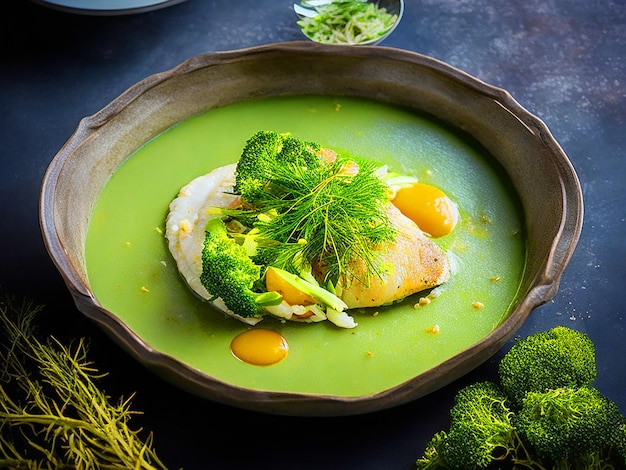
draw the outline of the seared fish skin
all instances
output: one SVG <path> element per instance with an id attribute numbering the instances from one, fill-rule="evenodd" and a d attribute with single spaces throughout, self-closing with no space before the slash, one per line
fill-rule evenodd
<path id="1" fill-rule="evenodd" d="M 382 268 L 380 276 L 370 275 L 367 284 L 355 279 L 340 279 L 338 285 L 338 295 L 350 308 L 375 307 L 388 304 L 429 288 L 433 288 L 447 281 L 450 275 L 450 264 L 448 256 L 439 246 L 425 235 L 412 220 L 402 214 L 393 204 L 389 203 L 387 210 L 389 218 L 397 232 L 395 243 L 380 248 L 379 264 Z M 351 268 L 357 273 L 365 272 L 364 262 L 357 260 L 358 265 Z"/>

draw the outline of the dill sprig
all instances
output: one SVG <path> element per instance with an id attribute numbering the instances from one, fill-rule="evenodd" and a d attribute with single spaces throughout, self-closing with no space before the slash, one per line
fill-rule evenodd
<path id="1" fill-rule="evenodd" d="M 107 396 L 97 385 L 97 380 L 103 377 L 87 358 L 88 348 L 84 337 L 67 347 L 53 337 L 41 342 L 36 336 L 33 319 L 44 307 L 25 299 L 21 301 L 7 294 L 0 293 L 0 380 L 0 467 L 12 469 L 111 469 L 128 468 L 150 470 L 165 469 L 152 447 L 152 434 L 144 441 L 128 426 L 131 416 L 139 413 L 130 409 L 130 399 L 120 399 L 117 404 L 112 404 Z"/>
<path id="2" fill-rule="evenodd" d="M 395 231 L 389 222 L 386 209 L 388 190 L 387 185 L 375 174 L 379 167 L 374 161 L 338 156 L 334 161 L 314 168 L 291 162 L 279 162 L 271 168 L 271 178 L 254 200 L 250 201 L 258 213 L 263 215 L 254 226 L 259 229 L 260 257 L 265 260 L 271 260 L 271 264 L 297 273 L 317 263 L 326 269 L 326 279 L 336 283 L 340 276 L 345 275 L 347 280 L 359 280 L 367 284 L 370 275 L 380 275 L 382 267 L 376 262 L 377 250 L 381 244 L 392 242 L 395 238 Z M 366 269 L 355 269 L 354 260 L 362 260 Z"/>

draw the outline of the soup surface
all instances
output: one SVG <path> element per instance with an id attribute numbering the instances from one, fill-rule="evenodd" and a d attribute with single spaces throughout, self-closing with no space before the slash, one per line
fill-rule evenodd
<path id="1" fill-rule="evenodd" d="M 253 389 L 349 396 L 367 395 L 391 388 L 435 366 L 486 336 L 508 315 L 515 301 L 524 266 L 525 252 L 522 219 L 514 197 L 497 167 L 485 152 L 468 139 L 431 118 L 379 102 L 343 97 L 302 96 L 245 102 L 214 109 L 180 123 L 149 142 L 127 159 L 108 182 L 94 209 L 87 236 L 86 260 L 89 279 L 98 302 L 125 322 L 148 345 L 226 383 Z M 247 138 L 260 129 L 274 130 L 389 164 L 391 170 L 417 176 L 420 181 L 442 188 L 459 206 L 460 220 L 454 231 L 435 241 L 450 253 L 456 270 L 437 296 L 420 303 L 420 293 L 390 307 L 350 311 L 359 325 L 353 329 L 341 329 L 328 322 L 306 324 L 280 321 L 268 317 L 256 326 L 277 331 L 288 343 L 289 355 L 269 367 L 250 364 L 235 357 L 230 346 L 234 337 L 252 327 L 220 313 L 193 295 L 179 275 L 164 238 L 164 225 L 169 203 L 186 183 L 216 167 L 237 161 Z"/>

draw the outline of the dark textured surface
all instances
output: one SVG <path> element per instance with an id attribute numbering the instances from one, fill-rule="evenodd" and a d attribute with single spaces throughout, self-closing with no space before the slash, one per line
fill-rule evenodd
<path id="1" fill-rule="evenodd" d="M 48 163 L 73 132 L 81 118 L 94 113 L 136 82 L 199 53 L 302 39 L 289 2 L 273 0 L 208 1 L 190 0 L 161 10 L 125 16 L 84 16 L 58 12 L 28 1 L 10 2 L 1 16 L 0 105 L 0 247 L 0 288 L 48 304 L 46 321 L 59 337 L 88 336 L 91 340 L 92 357 L 100 369 L 111 372 L 103 384 L 112 397 L 134 393 L 133 407 L 144 412 L 134 422 L 153 432 L 157 451 L 170 468 L 194 469 L 272 467 L 278 469 L 410 469 L 434 432 L 448 425 L 447 411 L 456 392 L 465 383 L 495 376 L 497 357 L 437 393 L 402 407 L 365 416 L 324 419 L 276 417 L 229 408 L 192 397 L 157 378 L 132 361 L 76 310 L 62 280 L 47 255 L 39 231 L 37 209 L 40 183 Z M 491 84 L 508 90 L 520 104 L 544 120 L 571 160 L 580 177 L 585 199 L 585 220 L 581 239 L 554 300 L 535 310 L 518 334 L 523 336 L 561 323 L 588 333 L 597 345 L 599 377 L 595 384 L 626 412 L 626 372 L 622 363 L 626 350 L 623 292 L 626 281 L 626 156 L 626 2 L 605 0 L 574 2 L 563 0 L 512 2 L 505 0 L 408 0 L 402 24 L 382 45 L 412 50 L 438 58 Z"/>

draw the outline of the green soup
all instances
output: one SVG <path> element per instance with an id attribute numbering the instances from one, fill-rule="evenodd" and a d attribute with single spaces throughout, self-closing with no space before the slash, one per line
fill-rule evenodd
<path id="1" fill-rule="evenodd" d="M 391 388 L 435 366 L 486 336 L 508 316 L 517 294 L 525 263 L 525 245 L 520 210 L 497 166 L 481 148 L 459 133 L 424 115 L 373 101 L 341 97 L 304 96 L 245 102 L 215 109 L 180 123 L 144 145 L 116 171 L 101 194 L 91 218 L 86 245 L 86 262 L 90 282 L 99 304 L 114 313 L 150 346 L 226 383 L 253 389 L 349 396 L 362 396 Z M 258 325 L 279 331 L 289 343 L 289 354 L 281 363 L 264 367 L 246 364 L 233 356 L 229 344 L 237 334 L 251 327 L 220 313 L 196 297 L 185 285 L 167 248 L 163 227 L 169 204 L 183 185 L 217 167 L 237 161 L 247 139 L 261 128 L 291 133 L 298 137 L 389 164 L 392 170 L 417 176 L 421 181 L 441 187 L 459 206 L 461 218 L 454 232 L 435 241 L 452 255 L 456 271 L 430 304 L 417 307 L 419 294 L 390 307 L 351 311 L 359 326 L 346 331 L 328 322 L 309 324 L 286 322 L 268 318 Z"/>

